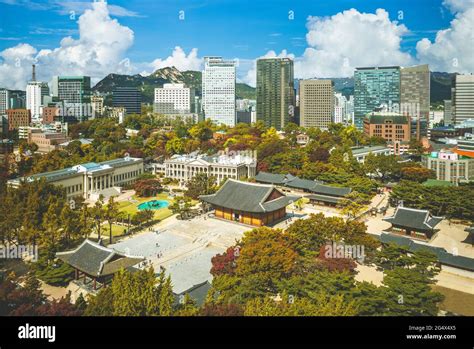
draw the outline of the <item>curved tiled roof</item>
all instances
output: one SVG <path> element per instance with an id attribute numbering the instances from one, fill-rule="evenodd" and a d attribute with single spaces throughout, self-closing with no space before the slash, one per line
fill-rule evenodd
<path id="1" fill-rule="evenodd" d="M 201 200 L 210 204 L 241 211 L 260 213 L 274 211 L 287 206 L 293 201 L 299 200 L 300 196 L 287 196 L 282 193 L 272 185 L 251 183 L 239 181 L 232 179 L 228 179 L 225 183 L 215 194 L 209 195 L 204 195 L 200 196 Z M 274 191 L 278 191 L 279 197 L 272 200 L 266 200 Z"/>
<path id="2" fill-rule="evenodd" d="M 130 256 L 109 248 L 103 246 L 99 244 L 86 239 L 79 247 L 71 251 L 56 253 L 56 257 L 75 268 L 87 274 L 94 276 L 101 276 L 113 274 L 121 269 L 126 269 L 141 262 L 144 258 L 137 256 Z"/>
<path id="3" fill-rule="evenodd" d="M 424 231 L 431 230 L 435 228 L 443 218 L 443 217 L 432 216 L 429 211 L 416 209 L 400 206 L 396 210 L 393 216 L 387 217 L 382 219 L 394 225 Z"/>

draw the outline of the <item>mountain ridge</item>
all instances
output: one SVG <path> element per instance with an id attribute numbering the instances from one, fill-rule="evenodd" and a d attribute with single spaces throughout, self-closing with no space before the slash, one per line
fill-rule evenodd
<path id="1" fill-rule="evenodd" d="M 199 71 L 186 70 L 181 72 L 175 66 L 158 69 L 151 74 L 146 76 L 138 74 L 133 75 L 109 74 L 100 81 L 93 87 L 93 91 L 106 95 L 110 95 L 116 86 L 132 87 L 136 87 L 141 90 L 143 97 L 143 102 L 153 104 L 154 94 L 154 88 L 161 87 L 166 83 L 183 83 L 188 87 L 195 88 L 197 96 L 201 96 L 201 89 L 202 73 Z M 451 86 L 453 78 L 458 73 L 434 72 L 430 72 L 431 82 L 430 96 L 432 104 L 444 102 L 443 100 L 451 98 Z M 347 78 L 326 78 L 334 81 L 335 90 L 347 96 L 353 94 L 354 86 L 354 80 L 352 76 Z M 236 97 L 241 98 L 256 99 L 256 92 L 255 88 L 244 83 L 236 83 Z"/>

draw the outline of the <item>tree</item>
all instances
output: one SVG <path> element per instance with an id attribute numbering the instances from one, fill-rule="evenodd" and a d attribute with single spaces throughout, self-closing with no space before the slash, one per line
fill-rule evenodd
<path id="1" fill-rule="evenodd" d="M 251 275 L 266 274 L 277 279 L 283 277 L 290 275 L 294 269 L 297 256 L 296 252 L 290 247 L 286 238 L 282 235 L 281 231 L 263 227 L 245 233 L 242 240 L 242 244 L 237 261 L 236 274 L 242 276 Z"/>
<path id="2" fill-rule="evenodd" d="M 348 194 L 339 202 L 338 206 L 341 210 L 341 214 L 348 217 L 348 219 L 354 219 L 358 217 L 358 215 L 365 211 L 367 208 L 364 198 L 356 191 L 352 191 L 352 192 Z"/>
<path id="3" fill-rule="evenodd" d="M 104 217 L 104 209 L 103 205 L 104 203 L 104 199 L 103 195 L 99 195 L 99 200 L 97 200 L 91 210 L 91 216 L 93 217 L 94 221 L 95 230 L 98 236 L 98 240 L 102 239 L 101 238 L 101 233 L 102 225 Z"/>
<path id="4" fill-rule="evenodd" d="M 284 294 L 281 300 L 276 300 L 271 297 L 253 299 L 247 302 L 244 315 L 249 316 L 352 316 L 357 315 L 357 307 L 355 301 L 346 301 L 343 295 L 329 295 L 324 293 L 320 293 L 312 300 L 305 298 L 301 298 L 290 295 Z"/>
<path id="5" fill-rule="evenodd" d="M 141 197 L 150 197 L 155 196 L 160 193 L 161 193 L 163 189 L 159 180 L 155 179 L 143 179 L 136 181 L 134 184 L 134 189 L 137 195 Z"/>
<path id="6" fill-rule="evenodd" d="M 160 277 L 160 287 L 159 310 L 160 308 L 159 314 L 162 316 L 171 316 L 173 312 L 173 308 L 174 298 L 172 288 L 170 275 L 164 281 Z M 164 274 L 164 269 L 161 273 Z"/>
<path id="7" fill-rule="evenodd" d="M 385 290 L 386 294 L 387 306 L 384 315 L 401 316 L 434 316 L 438 315 L 438 305 L 444 298 L 441 294 L 432 290 L 431 285 L 435 282 L 426 275 L 420 273 L 416 270 L 397 267 L 391 270 L 387 270 L 384 277 L 383 284 L 387 287 Z"/>
<path id="8" fill-rule="evenodd" d="M 186 187 L 187 187 L 186 196 L 196 200 L 198 199 L 200 195 L 207 195 L 215 193 L 217 191 L 216 182 L 216 178 L 213 176 L 209 176 L 205 173 L 198 173 L 192 178 L 187 182 Z"/>
<path id="9" fill-rule="evenodd" d="M 401 178 L 405 180 L 416 181 L 414 182 L 422 183 L 429 179 L 436 178 L 436 174 L 434 170 L 429 169 L 421 167 L 417 167 L 413 166 L 411 167 L 403 167 L 401 170 Z"/>
<path id="10" fill-rule="evenodd" d="M 115 202 L 113 197 L 110 197 L 106 206 L 103 212 L 103 216 L 104 220 L 108 223 L 109 227 L 109 244 L 113 244 L 113 224 L 116 222 L 118 214 L 119 214 L 118 203 Z"/>
<path id="11" fill-rule="evenodd" d="M 221 274 L 233 275 L 235 272 L 236 262 L 237 256 L 240 251 L 240 247 L 230 247 L 222 254 L 218 254 L 211 259 L 212 267 L 210 273 L 214 276 L 223 275 Z"/>
<path id="12" fill-rule="evenodd" d="M 168 208 L 172 211 L 173 214 L 178 214 L 181 219 L 185 219 L 190 211 L 191 211 L 192 203 L 191 198 L 186 196 L 179 196 L 181 197 L 176 197 L 174 201 L 170 204 Z"/>

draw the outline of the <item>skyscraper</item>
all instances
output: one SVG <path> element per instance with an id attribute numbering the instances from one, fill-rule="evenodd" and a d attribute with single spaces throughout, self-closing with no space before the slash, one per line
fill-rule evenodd
<path id="1" fill-rule="evenodd" d="M 388 67 L 372 67 L 356 68 L 354 76 L 354 116 L 355 126 L 362 130 L 363 128 L 363 122 L 365 115 L 377 109 L 382 107 L 388 111 L 399 112 L 400 102 L 400 67 L 396 66 Z"/>
<path id="2" fill-rule="evenodd" d="M 116 87 L 113 91 L 113 107 L 124 107 L 127 115 L 130 114 L 141 114 L 141 93 L 139 89 L 135 87 Z"/>
<path id="3" fill-rule="evenodd" d="M 6 110 L 9 109 L 10 109 L 10 91 L 6 89 L 2 88 L 0 88 L 0 116 L 6 114 Z"/>
<path id="4" fill-rule="evenodd" d="M 294 74 L 293 61 L 288 58 L 265 58 L 257 60 L 257 85 L 256 89 L 257 97 L 257 121 L 263 121 L 266 127 L 274 127 L 278 130 L 283 129 L 288 122 L 292 121 L 294 117 L 295 103 Z"/>
<path id="5" fill-rule="evenodd" d="M 305 127 L 316 127 L 326 129 L 334 120 L 334 93 L 333 82 L 330 80 L 301 80 L 299 83 L 299 95 L 300 117 L 300 126 Z"/>
<path id="6" fill-rule="evenodd" d="M 86 107 L 90 103 L 91 91 L 91 81 L 89 76 L 55 76 L 53 79 L 53 96 L 56 101 L 63 102 L 63 117 L 66 116 L 72 118 L 71 121 L 75 120 L 82 121 L 92 114 Z"/>
<path id="7" fill-rule="evenodd" d="M 27 83 L 26 92 L 26 109 L 30 110 L 32 119 L 36 119 L 41 117 L 41 108 L 44 104 L 43 98 L 49 95 L 49 85 L 45 82 L 36 81 L 36 67 L 34 64 L 32 67 L 32 80 Z"/>
<path id="8" fill-rule="evenodd" d="M 414 67 L 401 68 L 400 89 L 400 112 L 410 117 L 412 125 L 411 131 L 412 133 L 412 138 L 419 139 L 427 136 L 428 125 L 429 123 L 430 101 L 430 74 L 429 67 L 426 63 L 425 65 L 413 66 Z"/>
<path id="9" fill-rule="evenodd" d="M 459 124 L 468 119 L 474 119 L 474 75 L 456 75 L 455 82 L 453 106 L 454 122 L 455 124 Z"/>
<path id="10" fill-rule="evenodd" d="M 217 124 L 224 124 L 230 126 L 234 126 L 236 122 L 235 95 L 235 89 L 236 67 L 235 61 L 226 61 L 219 57 L 205 57 L 205 66 L 202 75 L 202 106 L 205 118 L 211 120 Z"/>
<path id="11" fill-rule="evenodd" d="M 35 119 L 39 118 L 41 115 L 41 107 L 44 105 L 43 100 L 44 97 L 49 95 L 49 89 L 48 84 L 44 82 L 35 81 L 31 81 L 27 83 L 26 92 L 26 109 L 30 110 L 32 118 Z"/>

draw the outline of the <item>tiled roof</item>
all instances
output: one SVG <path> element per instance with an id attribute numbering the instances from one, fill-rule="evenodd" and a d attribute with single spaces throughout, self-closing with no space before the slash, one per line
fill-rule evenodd
<path id="1" fill-rule="evenodd" d="M 337 197 L 324 195 L 313 194 L 305 196 L 311 200 L 332 203 L 337 204 L 344 198 L 340 197 Z"/>
<path id="2" fill-rule="evenodd" d="M 431 252 L 436 255 L 440 263 L 446 265 L 470 271 L 474 271 L 474 259 L 463 256 L 455 255 L 448 253 L 445 249 L 438 247 L 417 243 L 409 238 L 401 236 L 397 236 L 392 234 L 382 233 L 380 236 L 380 241 L 385 244 L 390 243 L 394 243 L 403 247 L 408 251 L 413 252 L 423 250 L 427 250 Z"/>
<path id="3" fill-rule="evenodd" d="M 270 201 L 265 201 L 274 190 L 279 191 L 272 185 L 257 184 L 228 179 L 225 183 L 215 194 L 209 195 L 204 195 L 200 196 L 200 199 L 210 204 L 236 210 L 250 212 L 259 213 L 273 211 L 285 207 L 291 203 L 291 201 L 295 201 L 299 199 L 299 196 L 287 196 L 280 192 L 281 196 L 280 197 Z"/>
<path id="4" fill-rule="evenodd" d="M 319 184 L 318 184 L 310 190 L 316 194 L 332 196 L 341 197 L 348 195 L 352 190 L 351 188 L 343 187 L 337 187 Z"/>
<path id="5" fill-rule="evenodd" d="M 431 215 L 429 211 L 416 209 L 406 207 L 398 206 L 393 216 L 383 218 L 383 220 L 388 222 L 394 225 L 414 229 L 421 231 L 425 231 L 434 229 L 444 217 L 436 217 Z"/>
<path id="6" fill-rule="evenodd" d="M 113 274 L 122 268 L 125 269 L 137 264 L 143 260 L 143 257 L 133 256 L 129 256 L 86 239 L 79 247 L 74 250 L 65 252 L 60 252 L 56 254 L 57 257 L 66 263 L 79 270 L 93 276 L 101 276 Z"/>

